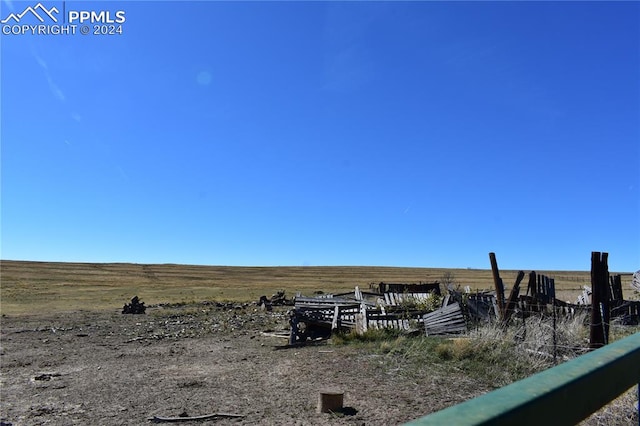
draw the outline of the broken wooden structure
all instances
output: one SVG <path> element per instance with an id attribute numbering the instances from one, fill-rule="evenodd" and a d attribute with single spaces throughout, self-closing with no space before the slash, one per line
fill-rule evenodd
<path id="1" fill-rule="evenodd" d="M 455 302 L 435 311 L 424 315 L 423 320 L 427 337 L 428 336 L 437 335 L 444 335 L 458 333 L 462 333 L 466 331 L 467 327 L 461 306 L 456 302 Z"/>
<path id="2" fill-rule="evenodd" d="M 606 255 L 601 266 L 593 273 L 591 289 L 587 288 L 576 304 L 556 299 L 555 279 L 533 271 L 529 272 L 525 293 L 521 295 L 521 285 L 527 275 L 523 270 L 518 273 L 514 283 L 507 295 L 494 253 L 489 253 L 495 287 L 494 291 L 472 292 L 468 286 L 463 292 L 448 285 L 448 291 L 441 305 L 434 306 L 435 297 L 441 295 L 439 283 L 400 284 L 383 282 L 370 285 L 369 291 L 361 291 L 357 286 L 353 292 L 331 295 L 322 294 L 312 297 L 297 295 L 294 300 L 295 307 L 291 312 L 291 329 L 290 340 L 292 344 L 316 338 L 327 338 L 336 330 L 363 333 L 370 329 L 392 328 L 407 331 L 424 330 L 427 335 L 444 335 L 465 332 L 468 324 L 494 321 L 506 327 L 515 318 L 523 321 L 530 316 L 552 316 L 554 321 L 560 317 L 573 317 L 580 312 L 589 312 L 594 316 L 591 322 L 601 328 L 594 333 L 603 333 L 606 337 L 609 321 L 616 318 L 623 324 L 640 324 L 640 301 L 624 301 L 620 275 L 610 277 L 606 265 Z M 600 284 L 595 284 L 595 276 Z"/>
<path id="3" fill-rule="evenodd" d="M 380 283 L 369 288 L 373 291 L 362 292 L 357 286 L 354 292 L 332 295 L 321 295 L 314 297 L 297 295 L 295 299 L 295 308 L 290 313 L 290 322 L 291 328 L 290 343 L 295 344 L 317 338 L 328 338 L 333 331 L 351 331 L 362 333 L 370 329 L 382 329 L 389 328 L 407 331 L 421 330 L 428 326 L 427 334 L 446 334 L 459 333 L 466 330 L 466 324 L 462 310 L 456 301 L 445 297 L 445 305 L 433 312 L 428 307 L 440 293 L 439 283 L 417 284 L 394 284 Z M 448 306 L 449 301 L 454 306 Z"/>

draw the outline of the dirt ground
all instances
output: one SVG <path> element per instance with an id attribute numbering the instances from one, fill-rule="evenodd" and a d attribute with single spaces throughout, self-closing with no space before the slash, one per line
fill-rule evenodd
<path id="1" fill-rule="evenodd" d="M 325 343 L 281 350 L 288 341 L 272 334 L 289 329 L 286 309 L 265 312 L 252 305 L 213 304 L 149 307 L 145 315 L 123 315 L 118 311 L 2 317 L 0 348 L 0 417 L 6 425 L 70 425 L 74 424 L 133 425 L 147 424 L 153 416 L 205 415 L 215 413 L 239 414 L 241 418 L 224 418 L 182 424 L 367 425 L 389 425 L 400 424 L 490 390 L 461 374 L 438 365 L 406 369 L 402 360 L 388 354 L 379 355 L 356 346 Z M 344 391 L 345 413 L 317 413 L 318 397 L 322 390 Z"/>

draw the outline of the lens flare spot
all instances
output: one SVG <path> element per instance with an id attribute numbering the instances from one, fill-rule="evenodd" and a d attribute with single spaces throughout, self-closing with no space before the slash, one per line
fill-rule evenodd
<path id="1" fill-rule="evenodd" d="M 200 71 L 197 75 L 196 79 L 198 84 L 205 86 L 209 85 L 211 82 L 212 78 L 211 74 L 207 71 Z"/>

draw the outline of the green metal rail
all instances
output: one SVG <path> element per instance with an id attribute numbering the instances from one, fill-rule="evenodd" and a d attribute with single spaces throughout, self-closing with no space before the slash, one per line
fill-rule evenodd
<path id="1" fill-rule="evenodd" d="M 574 425 L 602 407 L 633 386 L 640 382 L 640 332 L 570 361 L 486 394 L 413 421 L 406 424 L 411 426 L 440 425 L 455 425 L 459 426 L 482 425 L 537 425 L 543 424 L 566 425 Z"/>

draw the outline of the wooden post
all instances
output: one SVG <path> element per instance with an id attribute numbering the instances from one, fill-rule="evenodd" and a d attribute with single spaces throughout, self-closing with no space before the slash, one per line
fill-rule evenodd
<path id="1" fill-rule="evenodd" d="M 368 327 L 368 322 L 366 305 L 363 302 L 360 306 L 359 311 L 356 315 L 356 333 L 361 334 L 367 331 Z"/>
<path id="2" fill-rule="evenodd" d="M 340 308 L 337 304 L 334 309 L 334 315 L 332 321 L 332 331 L 338 329 L 338 325 L 340 314 Z"/>
<path id="3" fill-rule="evenodd" d="M 318 407 L 318 412 L 320 413 L 335 412 L 340 411 L 343 407 L 343 401 L 344 393 L 336 391 L 321 391 L 319 396 Z"/>
<path id="4" fill-rule="evenodd" d="M 546 303 L 548 304 L 551 302 L 550 297 L 550 286 L 549 277 L 545 275 L 543 279 L 543 286 L 544 290 L 545 298 Z"/>
<path id="5" fill-rule="evenodd" d="M 537 294 L 536 279 L 536 275 L 535 271 L 531 271 L 529 275 L 529 280 L 527 294 L 531 292 L 532 303 L 530 303 L 528 308 L 530 312 L 538 312 L 537 305 Z"/>
<path id="6" fill-rule="evenodd" d="M 535 271 L 531 271 L 529 275 L 529 280 L 527 292 L 527 296 L 528 295 L 530 291 L 532 297 L 536 297 L 536 275 Z"/>
<path id="7" fill-rule="evenodd" d="M 545 291 L 544 280 L 545 276 L 543 275 L 537 275 L 537 293 L 538 297 L 542 303 L 543 302 L 546 306 L 546 295 Z"/>
<path id="8" fill-rule="evenodd" d="M 608 266 L 608 253 L 592 252 L 591 266 L 592 302 L 590 336 L 590 347 L 593 349 L 599 348 L 607 344 L 609 335 L 609 315 L 610 317 L 608 290 L 609 285 Z"/>
<path id="9" fill-rule="evenodd" d="M 499 320 L 503 320 L 505 311 L 504 306 L 504 287 L 501 277 L 500 279 L 499 271 L 496 258 L 495 253 L 491 252 L 489 254 L 490 260 L 496 292 L 496 296 L 498 308 L 498 316 Z"/>
<path id="10" fill-rule="evenodd" d="M 556 300 L 554 296 L 552 300 L 553 318 L 553 357 L 554 365 L 557 365 L 557 319 L 556 304 Z M 550 281 L 554 286 L 554 283 L 552 279 Z"/>

